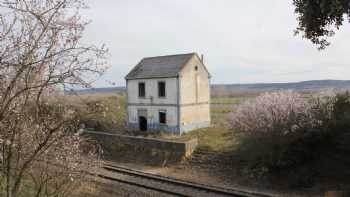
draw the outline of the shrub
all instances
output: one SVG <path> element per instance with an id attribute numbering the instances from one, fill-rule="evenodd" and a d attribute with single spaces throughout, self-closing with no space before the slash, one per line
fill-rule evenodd
<path id="1" fill-rule="evenodd" d="M 120 96 L 116 96 L 112 95 L 114 96 L 109 96 L 86 99 L 84 102 L 86 104 L 81 107 L 75 108 L 78 112 L 80 122 L 89 128 L 92 128 L 99 131 L 105 131 L 124 132 L 126 127 L 125 99 Z"/>
<path id="2" fill-rule="evenodd" d="M 230 124 L 234 129 L 251 134 L 259 135 L 264 133 L 268 135 L 286 135 L 299 129 L 311 126 L 314 122 L 312 120 L 311 107 L 305 97 L 295 92 L 289 91 L 266 93 L 258 97 L 254 100 L 249 100 L 240 105 L 236 110 L 236 112 L 230 115 Z"/>
<path id="3" fill-rule="evenodd" d="M 112 95 L 88 95 L 70 96 L 66 96 L 63 98 L 51 99 L 52 105 L 59 105 L 67 107 L 75 111 L 77 116 L 78 123 L 85 125 L 86 128 L 90 128 L 98 131 L 119 133 L 126 132 L 126 120 L 125 101 L 125 97 L 118 95 L 110 94 Z"/>
<path id="4" fill-rule="evenodd" d="M 331 173 L 339 175 L 345 171 L 341 166 L 346 166 L 344 162 L 348 162 L 346 154 L 350 153 L 350 149 L 347 145 L 350 141 L 350 94 L 344 93 L 335 95 L 333 92 L 321 93 L 310 97 L 306 97 L 298 93 L 291 91 L 285 91 L 281 92 L 266 93 L 253 100 L 248 101 L 242 104 L 237 108 L 236 112 L 231 114 L 229 120 L 230 124 L 237 136 L 241 137 L 241 145 L 238 153 L 238 157 L 248 162 L 247 168 L 256 174 L 271 175 L 282 174 L 292 178 L 291 183 L 304 186 L 318 176 L 327 176 Z"/>

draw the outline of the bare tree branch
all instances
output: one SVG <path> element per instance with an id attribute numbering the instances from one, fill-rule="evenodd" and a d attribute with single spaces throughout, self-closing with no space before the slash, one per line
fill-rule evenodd
<path id="1" fill-rule="evenodd" d="M 79 124 L 76 120 L 74 112 L 66 107 L 53 105 L 51 94 L 56 94 L 63 91 L 63 87 L 72 85 L 87 86 L 105 71 L 107 61 L 106 56 L 108 51 L 103 47 L 98 47 L 81 43 L 82 34 L 88 22 L 82 20 L 78 11 L 85 6 L 84 0 L 50 0 L 46 1 L 36 0 L 29 1 L 25 0 L 0 0 L 0 65 L 0 162 L 2 167 L 0 171 L 0 183 L 6 187 L 0 193 L 10 197 L 15 197 L 21 194 L 23 188 L 24 180 L 30 180 L 36 188 L 34 196 L 54 196 L 68 194 L 72 185 L 85 176 L 82 170 L 98 166 L 100 149 L 89 144 L 87 139 L 77 134 Z M 50 168 L 47 164 L 48 161 L 61 165 L 56 169 Z"/>

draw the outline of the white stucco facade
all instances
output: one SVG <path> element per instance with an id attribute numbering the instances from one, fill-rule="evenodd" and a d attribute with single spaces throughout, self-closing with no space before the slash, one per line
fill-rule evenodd
<path id="1" fill-rule="evenodd" d="M 142 79 L 128 80 L 127 84 L 128 94 L 128 102 L 131 103 L 136 103 L 149 104 L 153 103 L 158 104 L 177 104 L 177 78 L 157 78 L 155 79 Z M 158 97 L 158 82 L 164 82 L 166 83 L 166 87 L 165 91 L 166 96 L 162 98 Z M 146 92 L 145 98 L 140 98 L 138 95 L 138 84 L 140 83 L 145 83 L 145 94 Z"/>
<path id="2" fill-rule="evenodd" d="M 166 125 L 174 130 L 178 124 L 178 111 L 177 84 L 178 78 L 160 78 L 158 79 L 146 79 L 128 80 L 127 85 L 128 114 L 128 118 L 129 124 L 138 126 L 139 122 L 139 111 L 143 110 L 147 111 L 147 121 L 150 129 L 158 129 L 154 127 L 159 126 L 159 118 L 158 116 L 160 111 L 165 111 L 167 115 L 167 121 Z M 166 86 L 166 96 L 162 98 L 158 97 L 158 82 L 165 82 Z M 145 97 L 140 98 L 138 95 L 138 83 L 145 83 Z"/>

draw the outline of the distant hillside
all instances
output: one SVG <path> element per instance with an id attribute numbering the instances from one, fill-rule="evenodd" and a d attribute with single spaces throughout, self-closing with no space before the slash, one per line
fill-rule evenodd
<path id="1" fill-rule="evenodd" d="M 125 87 L 107 87 L 105 88 L 94 88 L 82 89 L 78 89 L 67 91 L 66 90 L 66 94 L 70 95 L 71 94 L 106 94 L 115 93 L 120 94 L 125 93 L 126 89 Z"/>
<path id="2" fill-rule="evenodd" d="M 217 95 L 221 96 L 230 95 L 243 94 L 241 93 L 251 94 L 269 91 L 287 90 L 291 90 L 307 92 L 311 92 L 318 91 L 326 89 L 332 89 L 344 91 L 346 90 L 350 90 L 350 80 L 314 80 L 310 81 L 307 81 L 291 83 L 267 83 L 245 84 L 218 84 L 212 85 L 212 89 L 211 91 L 212 95 Z"/>
<path id="3" fill-rule="evenodd" d="M 245 94 L 254 94 L 262 92 L 270 91 L 285 90 L 291 90 L 309 92 L 317 91 L 325 89 L 350 90 L 350 80 L 314 80 L 312 81 L 307 81 L 291 83 L 266 83 L 244 84 L 215 84 L 211 86 L 211 91 L 212 95 L 225 96 Z M 107 88 L 96 88 L 75 90 L 73 91 L 79 94 L 96 94 L 119 93 L 125 93 L 126 87 L 109 87 Z M 66 94 L 72 94 L 69 90 Z"/>

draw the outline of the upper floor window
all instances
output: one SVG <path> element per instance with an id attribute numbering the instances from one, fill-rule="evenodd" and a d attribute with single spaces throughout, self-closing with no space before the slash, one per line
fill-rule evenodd
<path id="1" fill-rule="evenodd" d="M 139 97 L 145 97 L 146 92 L 145 89 L 145 83 L 144 82 L 140 82 L 138 85 L 138 89 Z"/>
<path id="2" fill-rule="evenodd" d="M 163 81 L 159 81 L 158 84 L 158 96 L 161 97 L 166 97 L 166 83 Z"/>

